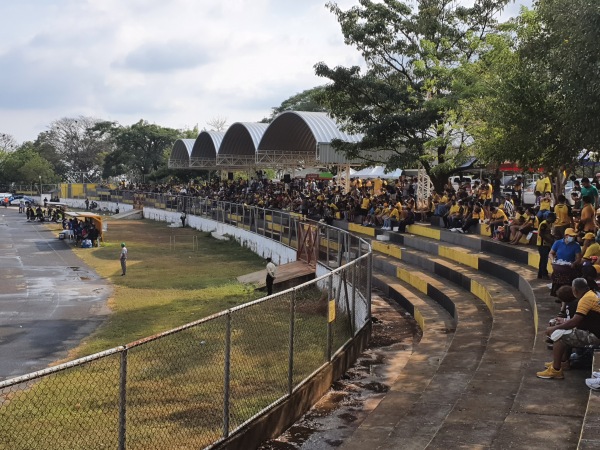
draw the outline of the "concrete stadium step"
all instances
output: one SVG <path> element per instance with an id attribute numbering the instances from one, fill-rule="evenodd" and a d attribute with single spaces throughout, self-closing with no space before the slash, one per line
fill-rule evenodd
<path id="1" fill-rule="evenodd" d="M 445 419 L 468 387 L 471 376 L 481 364 L 492 329 L 492 319 L 487 306 L 472 294 L 467 294 L 460 288 L 455 289 L 445 282 L 416 268 L 380 255 L 374 261 L 375 277 L 395 289 L 404 283 L 393 280 L 393 271 L 390 267 L 396 267 L 397 274 L 421 293 L 426 293 L 446 309 L 453 312 L 458 321 L 453 337 L 441 361 L 424 346 L 417 346 L 418 354 L 413 355 L 382 402 L 354 433 L 351 439 L 343 444 L 342 449 L 362 449 L 366 446 L 374 448 L 397 448 L 400 442 L 409 442 L 417 448 L 424 447 L 435 435 L 442 426 Z M 402 437 L 395 434 L 402 429 Z"/>
<path id="2" fill-rule="evenodd" d="M 584 380 L 590 373 L 586 371 L 573 370 L 566 373 L 566 381 L 536 379 L 535 372 L 542 370 L 544 363 L 552 359 L 551 351 L 546 348 L 544 331 L 548 320 L 557 314 L 558 306 L 549 294 L 548 281 L 537 280 L 536 259 L 531 251 L 470 236 L 441 231 L 439 238 L 433 237 L 392 234 L 391 240 L 399 245 L 413 248 L 435 255 L 448 252 L 448 247 L 454 251 L 454 260 L 499 278 L 517 288 L 532 302 L 535 325 L 538 331 L 530 361 L 521 381 L 521 385 L 513 406 L 491 448 L 506 448 L 508 442 L 512 447 L 527 448 L 576 448 L 582 428 L 589 396 Z M 481 248 L 487 249 L 482 253 Z M 529 433 L 522 432 L 530 429 Z"/>
<path id="3" fill-rule="evenodd" d="M 527 302 L 518 291 L 466 267 L 459 267 L 451 261 L 440 258 L 431 258 L 418 253 L 402 250 L 401 258 L 432 272 L 438 273 L 466 289 L 477 293 L 478 297 L 483 300 L 493 313 L 494 322 L 484 355 L 474 374 L 472 380 L 454 408 L 449 412 L 440 429 L 432 440 L 431 445 L 441 448 L 452 447 L 459 443 L 462 445 L 489 446 L 501 428 L 504 419 L 510 412 L 533 349 L 534 335 L 532 316 Z M 399 436 L 410 436 L 413 424 L 405 423 L 396 430 Z M 503 380 L 496 380 L 495 375 L 501 367 L 503 372 Z M 472 426 L 475 420 L 485 424 L 485 428 Z"/>
<path id="4" fill-rule="evenodd" d="M 583 450 L 600 449 L 600 427 L 598 426 L 600 423 L 600 391 L 596 390 L 590 390 L 583 424 L 577 448 L 579 450 Z M 593 365 L 593 371 L 600 372 L 600 351 L 594 352 Z"/>

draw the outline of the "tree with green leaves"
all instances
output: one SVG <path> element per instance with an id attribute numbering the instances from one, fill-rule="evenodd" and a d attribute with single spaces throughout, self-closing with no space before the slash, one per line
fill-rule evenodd
<path id="1" fill-rule="evenodd" d="M 104 156 L 111 151 L 110 142 L 97 135 L 93 128 L 100 120 L 90 117 L 80 116 L 76 118 L 63 118 L 52 122 L 47 132 L 41 133 L 36 141 L 37 148 L 47 156 L 65 181 L 75 182 L 88 181 L 94 181 L 100 178 Z"/>
<path id="2" fill-rule="evenodd" d="M 367 163 L 384 163 L 389 169 L 413 167 L 420 163 L 426 170 L 437 189 L 441 189 L 448 178 L 469 156 L 472 140 L 464 128 L 461 102 L 477 94 L 477 81 L 465 67 L 479 59 L 486 36 L 495 29 L 496 18 L 509 0 L 476 0 L 473 6 L 462 6 L 453 0 L 422 0 L 418 2 L 393 0 L 374 1 L 360 0 L 360 5 L 343 12 L 334 2 L 327 6 L 336 15 L 347 45 L 354 45 L 361 53 L 367 67 L 339 67 L 331 68 L 322 62 L 315 66 L 316 74 L 332 81 L 324 89 L 323 100 L 327 109 L 343 126 L 346 132 L 364 135 L 361 142 L 354 144 L 335 141 L 334 146 L 352 158 L 362 158 Z"/>
<path id="3" fill-rule="evenodd" d="M 166 167 L 170 151 L 174 143 L 182 135 L 179 130 L 164 127 L 142 120 L 130 126 L 122 126 L 116 123 L 106 122 L 98 124 L 95 129 L 98 134 L 105 136 L 109 136 L 115 147 L 114 151 L 106 155 L 103 174 L 104 178 L 131 173 L 144 179 L 153 172 L 162 167 Z"/>
<path id="4" fill-rule="evenodd" d="M 480 79 L 482 89 L 479 97 L 465 104 L 468 120 L 467 128 L 474 138 L 478 153 L 486 161 L 500 163 L 506 160 L 516 162 L 524 169 L 543 167 L 557 175 L 558 192 L 565 180 L 561 175 L 575 167 L 583 151 L 598 152 L 600 117 L 598 109 L 600 98 L 600 50 L 599 41 L 600 3 L 588 0 L 539 0 L 531 10 L 524 8 L 519 17 L 503 26 L 500 34 L 488 37 L 487 42 L 488 50 L 471 68 Z"/>
<path id="5" fill-rule="evenodd" d="M 39 182 L 41 176 L 44 183 L 51 183 L 58 182 L 59 179 L 54 172 L 51 164 L 36 151 L 31 142 L 26 142 L 16 150 L 6 155 L 0 164 L 0 177 L 5 183 L 28 184 Z"/>
<path id="6" fill-rule="evenodd" d="M 282 102 L 281 105 L 272 108 L 271 116 L 262 119 L 260 123 L 271 123 L 281 112 L 289 111 L 327 112 L 324 104 L 323 106 L 322 98 L 324 87 L 320 86 L 305 90 L 290 97 Z"/>

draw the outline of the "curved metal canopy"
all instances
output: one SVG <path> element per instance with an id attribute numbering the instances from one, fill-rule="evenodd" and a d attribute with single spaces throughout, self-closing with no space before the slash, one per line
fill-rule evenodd
<path id="1" fill-rule="evenodd" d="M 175 143 L 172 149 L 171 154 L 169 158 L 169 167 L 174 168 L 188 168 L 190 164 L 190 158 L 195 141 L 194 139 L 178 139 Z"/>
<path id="2" fill-rule="evenodd" d="M 267 128 L 269 124 L 257 123 L 238 123 L 233 124 L 226 132 L 217 155 L 217 166 L 233 168 L 247 168 L 256 166 L 256 150 L 259 142 Z"/>
<path id="3" fill-rule="evenodd" d="M 283 151 L 315 153 L 318 143 L 330 143 L 334 138 L 350 142 L 358 142 L 363 138 L 358 135 L 349 135 L 340 130 L 339 126 L 327 113 L 319 112 L 286 111 L 277 116 L 265 133 L 258 147 L 258 151 Z"/>
<path id="4" fill-rule="evenodd" d="M 187 167 L 201 169 L 221 168 L 262 167 L 274 168 L 279 167 L 289 167 L 297 165 L 332 164 L 359 164 L 363 161 L 349 161 L 344 154 L 337 153 L 331 145 L 331 140 L 338 139 L 348 142 L 360 142 L 362 135 L 350 135 L 340 130 L 339 126 L 327 113 L 318 112 L 286 111 L 277 116 L 271 124 L 239 122 L 232 124 L 225 133 L 212 131 L 200 133 L 191 150 L 187 150 L 189 165 L 185 166 L 184 154 L 181 149 L 182 143 L 176 143 L 169 160 L 169 167 L 178 168 Z"/>
<path id="5" fill-rule="evenodd" d="M 195 141 L 190 157 L 193 158 L 210 158 L 215 159 L 225 135 L 225 132 L 215 131 L 202 131 Z"/>
<path id="6" fill-rule="evenodd" d="M 216 167 L 217 159 L 217 155 L 224 136 L 226 132 L 214 131 L 202 131 L 195 141 L 190 158 L 190 168 L 195 168 L 210 169 Z"/>
<path id="7" fill-rule="evenodd" d="M 243 123 L 239 122 L 231 125 L 225 134 L 222 141 L 219 152 L 219 156 L 224 155 L 255 155 L 258 145 L 265 132 L 270 124 L 256 123 Z"/>

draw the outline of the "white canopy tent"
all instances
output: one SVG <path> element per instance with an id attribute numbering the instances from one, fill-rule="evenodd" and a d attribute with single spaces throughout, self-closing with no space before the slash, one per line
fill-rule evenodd
<path id="1" fill-rule="evenodd" d="M 397 169 L 390 172 L 386 172 L 385 166 L 373 166 L 357 171 L 352 174 L 353 177 L 364 179 L 373 178 L 392 179 L 400 177 L 402 174 L 402 169 Z"/>

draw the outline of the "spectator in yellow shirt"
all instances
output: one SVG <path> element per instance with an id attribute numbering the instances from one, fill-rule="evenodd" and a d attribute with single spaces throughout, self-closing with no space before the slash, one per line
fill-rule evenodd
<path id="1" fill-rule="evenodd" d="M 554 224 L 554 234 L 558 240 L 564 238 L 564 229 L 573 227 L 571 208 L 566 201 L 566 197 L 562 194 L 560 194 L 557 199 L 557 203 L 554 207 L 554 212 L 556 216 L 556 220 Z"/>
<path id="2" fill-rule="evenodd" d="M 538 211 L 537 216 L 539 220 L 544 220 L 549 212 L 551 211 L 552 203 L 552 197 L 550 192 L 546 191 L 543 196 L 540 200 L 540 206 Z"/>
<path id="3" fill-rule="evenodd" d="M 552 190 L 552 187 L 550 179 L 548 174 L 546 173 L 544 176 L 537 180 L 536 183 L 534 191 L 538 191 L 541 193 L 550 192 L 551 194 Z"/>
<path id="4" fill-rule="evenodd" d="M 492 205 L 490 208 L 491 215 L 489 224 L 487 228 L 491 231 L 492 236 L 494 240 L 498 240 L 498 228 L 502 226 L 508 226 L 508 221 L 507 217 L 502 209 L 498 208 L 496 205 Z"/>
<path id="5" fill-rule="evenodd" d="M 517 230 L 514 237 L 510 242 L 510 244 L 517 245 L 522 237 L 527 235 L 539 227 L 539 222 L 532 207 L 527 209 L 523 216 L 523 223 Z"/>
<path id="6" fill-rule="evenodd" d="M 456 223 L 458 219 L 462 218 L 463 211 L 462 200 L 452 201 L 452 204 L 449 210 L 447 215 L 443 216 L 443 220 L 444 222 L 445 228 L 454 228 L 458 225 Z"/>
<path id="7" fill-rule="evenodd" d="M 595 233 L 596 231 L 595 211 L 592 205 L 592 198 L 586 195 L 582 197 L 583 205 L 584 205 L 581 211 L 581 216 L 580 221 L 577 227 L 578 231 L 589 232 Z"/>

